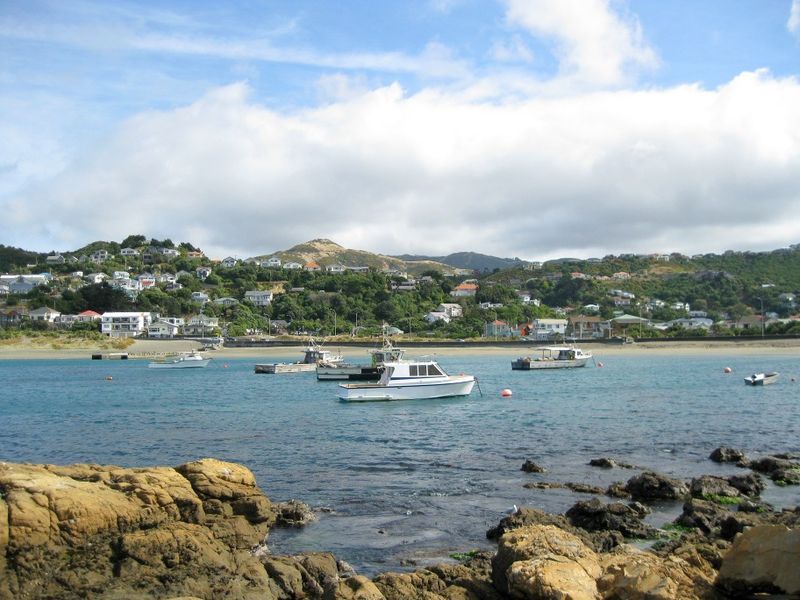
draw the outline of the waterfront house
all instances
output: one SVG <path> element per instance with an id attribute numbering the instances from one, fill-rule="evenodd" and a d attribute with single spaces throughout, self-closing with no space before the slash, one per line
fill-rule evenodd
<path id="1" fill-rule="evenodd" d="M 77 319 L 78 322 L 89 322 L 98 321 L 102 319 L 102 315 L 92 310 L 86 310 L 79 313 L 78 312 Z"/>
<path id="2" fill-rule="evenodd" d="M 540 319 L 534 319 L 531 324 L 531 329 L 529 336 L 538 341 L 554 340 L 557 336 L 563 338 L 566 334 L 566 330 L 568 323 L 567 319 L 552 319 L 542 318 Z"/>
<path id="3" fill-rule="evenodd" d="M 152 321 L 151 313 L 147 312 L 105 312 L 101 318 L 101 332 L 111 337 L 137 337 L 143 334 Z"/>
<path id="4" fill-rule="evenodd" d="M 567 333 L 571 336 L 580 339 L 603 337 L 603 329 L 601 326 L 602 321 L 600 317 L 596 316 L 576 315 L 568 317 L 568 328 Z"/>
<path id="5" fill-rule="evenodd" d="M 174 319 L 161 319 L 150 324 L 147 329 L 148 337 L 153 338 L 173 338 L 181 333 L 181 325 L 177 324 Z"/>
<path id="6" fill-rule="evenodd" d="M 513 326 L 502 320 L 495 319 L 493 321 L 485 323 L 484 330 L 484 337 L 491 338 L 503 337 L 502 338 L 520 337 L 521 333 L 520 328 Z"/>
<path id="7" fill-rule="evenodd" d="M 754 330 L 761 331 L 763 318 L 761 315 L 746 315 L 737 320 L 733 325 L 734 329 L 747 330 Z"/>
<path id="8" fill-rule="evenodd" d="M 273 297 L 273 292 L 269 291 L 250 290 L 245 292 L 244 300 L 249 302 L 255 306 L 265 307 L 271 304 Z"/>
<path id="9" fill-rule="evenodd" d="M 219 328 L 219 319 L 215 317 L 210 317 L 204 314 L 201 314 L 191 317 L 184 327 L 184 334 L 188 336 L 202 336 L 214 334 Z"/>

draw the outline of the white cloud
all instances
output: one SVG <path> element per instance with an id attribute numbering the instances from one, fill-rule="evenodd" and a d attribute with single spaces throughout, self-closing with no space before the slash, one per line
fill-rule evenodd
<path id="1" fill-rule="evenodd" d="M 608 91 L 543 99 L 476 101 L 434 90 L 408 95 L 397 85 L 351 93 L 333 104 L 288 115 L 270 110 L 250 99 L 246 84 L 218 88 L 190 105 L 175 110 L 143 113 L 128 121 L 111 140 L 43 186 L 28 189 L 1 207 L 8 235 L 36 236 L 64 249 L 95 239 L 121 239 L 130 232 L 195 242 L 214 255 L 252 255 L 286 247 L 313 237 L 328 237 L 344 245 L 376 251 L 446 253 L 465 249 L 534 258 L 630 251 L 719 251 L 729 248 L 773 249 L 800 240 L 800 95 L 800 82 L 793 78 L 779 79 L 763 71 L 744 73 L 715 91 L 687 85 L 648 91 Z"/>
<path id="2" fill-rule="evenodd" d="M 789 19 L 787 23 L 787 27 L 790 32 L 796 35 L 800 35 L 800 0 L 792 0 Z"/>
<path id="3" fill-rule="evenodd" d="M 645 41 L 638 21 L 632 17 L 624 19 L 610 8 L 610 0 L 505 0 L 507 5 L 506 17 L 509 23 L 523 28 L 536 37 L 542 36 L 555 41 L 555 51 L 561 67 L 561 74 L 590 84 L 615 85 L 622 83 L 631 71 L 640 68 L 653 68 L 657 62 L 656 55 Z"/>
<path id="4" fill-rule="evenodd" d="M 493 59 L 500 62 L 520 62 L 531 63 L 534 59 L 533 53 L 520 36 L 514 36 L 510 39 L 495 42 L 490 50 L 490 54 Z"/>

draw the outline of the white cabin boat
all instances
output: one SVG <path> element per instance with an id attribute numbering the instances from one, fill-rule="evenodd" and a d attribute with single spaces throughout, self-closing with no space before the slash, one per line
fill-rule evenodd
<path id="1" fill-rule="evenodd" d="M 310 345 L 304 351 L 304 356 L 302 360 L 294 363 L 277 363 L 255 364 L 255 373 L 264 373 L 269 374 L 315 371 L 318 365 L 327 365 L 340 363 L 343 359 L 342 355 L 332 353 L 331 351 L 324 350 L 311 339 Z"/>
<path id="2" fill-rule="evenodd" d="M 321 364 L 316 367 L 317 380 L 378 381 L 384 371 L 384 363 L 402 361 L 406 350 L 394 347 L 389 339 L 385 338 L 382 347 L 370 350 L 371 360 L 370 365 L 364 365 L 345 363 Z"/>
<path id="3" fill-rule="evenodd" d="M 578 348 L 570 346 L 548 346 L 535 349 L 540 354 L 532 358 L 529 356 L 519 358 L 511 362 L 512 370 L 529 370 L 584 367 L 589 359 L 593 358 L 591 352 L 585 352 Z"/>
<path id="4" fill-rule="evenodd" d="M 747 385 L 756 386 L 761 386 L 771 384 L 778 380 L 779 373 L 775 372 L 769 373 L 757 373 L 743 379 Z"/>
<path id="5" fill-rule="evenodd" d="M 434 361 L 407 361 L 386 362 L 380 381 L 376 383 L 339 384 L 338 396 L 342 401 L 355 402 L 440 398 L 454 396 L 469 395 L 475 384 L 475 376 L 468 375 L 450 376 Z"/>
<path id="6" fill-rule="evenodd" d="M 207 366 L 212 359 L 203 357 L 202 355 L 196 352 L 192 352 L 173 356 L 169 356 L 153 361 L 148 364 L 148 368 L 172 369 L 195 368 L 202 368 Z"/>

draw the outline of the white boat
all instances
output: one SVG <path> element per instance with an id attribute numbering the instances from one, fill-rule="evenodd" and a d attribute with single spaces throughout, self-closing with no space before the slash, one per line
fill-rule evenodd
<path id="1" fill-rule="evenodd" d="M 195 368 L 207 367 L 212 359 L 203 357 L 202 355 L 196 352 L 192 352 L 173 356 L 169 356 L 153 361 L 148 364 L 148 368 L 172 369 Z"/>
<path id="2" fill-rule="evenodd" d="M 378 383 L 367 383 L 339 384 L 338 396 L 342 401 L 355 402 L 442 398 L 454 396 L 469 395 L 475 384 L 475 378 L 470 375 L 449 376 L 435 361 L 403 361 L 385 362 L 383 373 Z"/>
<path id="3" fill-rule="evenodd" d="M 533 358 L 528 356 L 519 358 L 511 362 L 512 370 L 529 370 L 584 367 L 589 359 L 593 358 L 591 352 L 585 352 L 578 348 L 571 346 L 548 346 L 535 349 L 540 354 Z"/>
<path id="4" fill-rule="evenodd" d="M 768 385 L 774 383 L 778 379 L 779 373 L 775 372 L 770 373 L 757 373 L 743 379 L 747 385 L 758 386 Z"/>
<path id="5" fill-rule="evenodd" d="M 343 358 L 342 356 L 323 349 L 312 339 L 304 351 L 304 356 L 302 360 L 294 363 L 277 363 L 255 364 L 255 373 L 264 373 L 269 374 L 315 371 L 318 365 L 327 365 L 336 364 L 342 362 Z"/>
<path id="6" fill-rule="evenodd" d="M 406 350 L 394 347 L 389 339 L 385 336 L 382 348 L 370 349 L 371 361 L 369 365 L 362 365 L 346 363 L 321 364 L 316 367 L 317 380 L 378 381 L 383 373 L 385 363 L 402 361 Z"/>

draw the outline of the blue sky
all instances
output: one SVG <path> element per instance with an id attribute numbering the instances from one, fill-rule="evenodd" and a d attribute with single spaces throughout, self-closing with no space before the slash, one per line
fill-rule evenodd
<path id="1" fill-rule="evenodd" d="M 468 250 L 533 259 L 640 251 L 696 252 L 777 248 L 800 240 L 800 83 L 800 2 L 793 0 L 664 1 L 660 0 L 493 0 L 172 2 L 0 1 L 0 140 L 0 208 L 6 216 L 3 243 L 38 250 L 66 250 L 97 239 L 120 239 L 130 233 L 192 241 L 211 253 L 244 256 L 268 253 L 314 237 L 326 237 L 350 247 L 388 253 L 445 253 Z"/>

